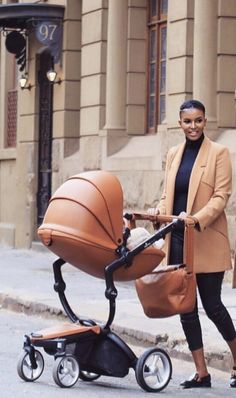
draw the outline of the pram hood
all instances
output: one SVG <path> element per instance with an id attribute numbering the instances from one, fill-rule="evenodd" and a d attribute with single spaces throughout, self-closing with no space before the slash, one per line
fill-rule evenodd
<path id="1" fill-rule="evenodd" d="M 123 193 L 119 180 L 112 174 L 106 171 L 89 171 L 71 177 L 58 188 L 50 200 L 42 225 L 38 229 L 39 236 L 44 244 L 53 252 L 67 262 L 96 277 L 104 278 L 104 268 L 119 257 L 116 250 L 123 242 Z M 142 275 L 151 271 L 164 258 L 164 253 L 160 250 L 149 247 L 142 253 L 136 256 L 132 266 L 115 271 L 115 280 L 133 280 Z"/>

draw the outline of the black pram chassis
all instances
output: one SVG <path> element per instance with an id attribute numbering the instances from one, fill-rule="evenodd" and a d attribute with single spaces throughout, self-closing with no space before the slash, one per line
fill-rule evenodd
<path id="1" fill-rule="evenodd" d="M 73 386 L 79 379 L 83 381 L 93 381 L 102 376 L 125 377 L 128 373 L 130 368 L 134 369 L 137 382 L 147 392 L 159 392 L 167 386 L 172 376 L 172 366 L 170 358 L 166 351 L 157 347 L 148 349 L 138 358 L 126 343 L 110 329 L 115 316 L 117 292 L 114 282 L 113 274 L 118 268 L 131 266 L 134 257 L 138 254 L 173 230 L 181 221 L 176 219 L 158 231 L 142 243 L 129 252 L 124 245 L 120 249 L 119 258 L 105 267 L 105 280 L 106 286 L 105 295 L 109 302 L 109 314 L 105 325 L 98 325 L 92 320 L 79 317 L 72 310 L 65 295 L 66 285 L 63 278 L 61 269 L 65 262 L 61 257 L 53 263 L 54 281 L 54 288 L 68 317 L 73 322 L 67 325 L 61 334 L 58 330 L 52 334 L 50 328 L 25 336 L 22 353 L 18 361 L 17 367 L 18 375 L 25 381 L 32 382 L 40 377 L 44 369 L 44 360 L 42 354 L 36 347 L 43 348 L 46 353 L 54 356 L 53 377 L 56 384 L 64 388 Z"/>

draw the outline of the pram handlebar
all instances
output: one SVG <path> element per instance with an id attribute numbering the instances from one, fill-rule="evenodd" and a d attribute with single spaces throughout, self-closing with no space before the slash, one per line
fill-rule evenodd
<path id="1" fill-rule="evenodd" d="M 186 226 L 194 226 L 196 223 L 196 219 L 195 221 L 194 217 L 190 216 L 189 215 L 185 218 L 181 216 L 169 215 L 162 215 L 158 214 L 154 215 L 151 215 L 147 213 L 142 213 L 137 212 L 133 213 L 125 213 L 124 216 L 124 220 L 128 220 L 131 224 L 131 226 L 133 222 L 135 226 L 135 220 L 144 220 L 149 221 L 153 223 L 158 223 L 162 224 L 171 222 L 174 220 L 180 220 L 184 222 Z"/>

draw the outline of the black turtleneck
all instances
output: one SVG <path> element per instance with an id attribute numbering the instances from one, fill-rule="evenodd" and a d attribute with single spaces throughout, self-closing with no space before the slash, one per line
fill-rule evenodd
<path id="1" fill-rule="evenodd" d="M 200 138 L 196 141 L 192 141 L 186 138 L 186 143 L 181 162 L 176 176 L 175 187 L 174 202 L 173 211 L 173 215 L 178 215 L 182 211 L 186 211 L 189 183 L 191 173 L 195 160 L 197 156 L 202 143 L 204 139 L 204 134 L 202 134 Z"/>

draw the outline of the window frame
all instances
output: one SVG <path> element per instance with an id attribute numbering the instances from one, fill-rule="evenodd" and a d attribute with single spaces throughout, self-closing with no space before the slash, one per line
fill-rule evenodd
<path id="1" fill-rule="evenodd" d="M 166 93 L 165 89 L 161 93 L 161 64 L 166 61 L 167 28 L 167 13 L 161 13 L 161 8 L 163 5 L 163 0 L 149 0 L 148 4 L 147 23 L 147 36 L 148 40 L 147 53 L 147 96 L 146 127 L 148 133 L 155 133 L 157 125 L 163 123 L 164 117 L 161 118 L 161 110 L 160 106 L 161 102 L 161 98 L 164 98 L 164 103 L 166 100 Z M 151 57 L 151 33 L 153 30 L 155 33 L 155 47 L 154 52 L 156 57 L 154 63 Z M 161 36 L 162 29 L 166 29 L 165 48 L 165 58 L 161 58 L 162 49 Z M 151 86 L 151 74 L 150 72 L 152 63 L 155 65 L 154 77 L 155 75 L 154 88 L 154 95 L 150 92 Z M 151 117 L 150 110 L 150 100 L 152 96 L 154 99 L 154 113 Z M 165 70 L 164 86 L 166 86 L 166 65 Z M 150 118 L 153 117 L 153 125 L 150 125 Z M 152 15 L 153 9 L 156 9 L 156 14 Z M 167 1 L 167 9 L 168 7 L 168 0 Z M 152 7 L 154 4 L 154 8 Z"/>

